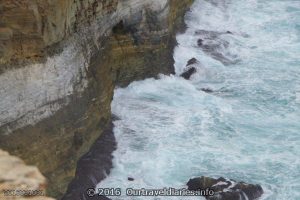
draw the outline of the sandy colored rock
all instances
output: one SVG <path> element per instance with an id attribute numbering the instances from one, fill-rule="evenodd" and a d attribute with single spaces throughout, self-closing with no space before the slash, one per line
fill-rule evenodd
<path id="1" fill-rule="evenodd" d="M 22 160 L 17 157 L 9 155 L 8 153 L 0 149 L 0 199 L 3 200 L 11 200 L 9 199 L 16 200 L 49 200 L 54 199 L 43 196 L 29 196 L 11 195 L 7 194 L 7 191 L 12 191 L 17 192 L 16 190 L 34 191 L 39 191 L 39 193 L 44 194 L 46 193 L 46 178 L 38 171 L 37 167 L 31 166 L 27 166 Z"/>

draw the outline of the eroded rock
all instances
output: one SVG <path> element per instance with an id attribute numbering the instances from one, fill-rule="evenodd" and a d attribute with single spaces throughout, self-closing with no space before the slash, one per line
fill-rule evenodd
<path id="1" fill-rule="evenodd" d="M 197 71 L 195 67 L 191 66 L 199 63 L 199 61 L 195 58 L 194 57 L 189 60 L 188 61 L 186 65 L 186 69 L 185 70 L 180 76 L 187 80 L 189 80 L 192 75 Z"/>
<path id="2" fill-rule="evenodd" d="M 198 63 L 199 61 L 195 58 L 191 58 L 187 63 L 186 67 L 187 66 L 192 65 Z"/>
<path id="3" fill-rule="evenodd" d="M 189 80 L 191 76 L 195 73 L 196 73 L 196 68 L 195 67 L 191 67 L 189 68 L 184 72 L 180 75 L 182 77 L 187 80 Z"/>
<path id="4" fill-rule="evenodd" d="M 54 200 L 54 199 L 43 196 L 46 192 L 46 179 L 35 166 L 27 166 L 22 160 L 17 157 L 9 155 L 8 153 L 0 149 L 0 199 L 23 200 Z M 14 195 L 14 191 L 15 192 L 19 191 L 24 191 L 28 192 L 33 191 L 37 191 L 39 195 L 34 196 L 26 195 Z"/>
<path id="5" fill-rule="evenodd" d="M 214 196 L 207 196 L 206 199 L 211 200 L 253 200 L 258 198 L 263 194 L 263 190 L 261 186 L 259 185 L 249 184 L 242 182 L 237 182 L 233 180 L 221 177 L 217 179 L 201 176 L 203 177 L 199 177 L 195 178 L 189 180 L 187 184 L 189 190 L 196 190 L 203 189 L 203 190 L 208 188 L 213 189 L 215 193 Z"/>

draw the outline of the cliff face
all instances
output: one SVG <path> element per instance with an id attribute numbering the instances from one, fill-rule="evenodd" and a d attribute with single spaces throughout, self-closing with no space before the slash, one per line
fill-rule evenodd
<path id="1" fill-rule="evenodd" d="M 175 42 L 175 33 L 183 23 L 183 15 L 193 0 L 97 0 L 54 0 L 50 1 L 12 0 L 3 0 L 0 5 L 0 148 L 7 150 L 11 153 L 19 156 L 29 164 L 36 165 L 49 180 L 49 193 L 53 196 L 61 196 L 65 191 L 67 185 L 74 175 L 77 159 L 85 153 L 110 122 L 111 118 L 110 104 L 113 97 L 113 91 L 116 86 L 125 86 L 133 81 L 155 76 L 159 73 L 169 74 L 173 72 L 173 49 Z"/>
<path id="2" fill-rule="evenodd" d="M 92 24 L 96 17 L 106 16 L 116 11 L 119 2 L 115 0 L 109 1 L 83 0 L 59 0 L 45 1 L 14 0 L 5 0 L 1 2 L 0 12 L 1 10 L 1 27 L 0 31 L 1 51 L 1 63 L 11 62 L 12 64 L 21 63 L 28 61 L 36 60 L 38 61 L 44 58 L 49 53 L 45 47 L 48 47 L 66 38 L 72 34 L 78 31 L 79 26 Z"/>

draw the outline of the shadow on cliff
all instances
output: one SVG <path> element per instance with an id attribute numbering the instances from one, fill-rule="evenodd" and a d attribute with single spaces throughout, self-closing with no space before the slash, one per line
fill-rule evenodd
<path id="1" fill-rule="evenodd" d="M 95 188 L 98 183 L 102 180 L 109 174 L 112 167 L 112 160 L 113 158 L 112 153 L 116 148 L 116 141 L 115 137 L 113 133 L 113 122 L 110 122 L 108 126 L 97 140 L 93 145 L 88 153 L 87 153 L 81 157 L 77 164 L 77 167 L 75 177 L 71 182 L 68 187 L 66 194 L 63 196 L 62 200 L 87 200 L 85 199 L 94 200 L 99 200 L 110 199 L 108 198 L 99 196 L 89 197 L 87 194 L 87 189 L 91 188 Z"/>

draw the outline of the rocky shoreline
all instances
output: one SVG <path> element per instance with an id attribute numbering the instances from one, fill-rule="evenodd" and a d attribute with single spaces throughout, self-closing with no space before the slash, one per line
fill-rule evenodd
<path id="1" fill-rule="evenodd" d="M 28 164 L 37 166 L 48 179 L 48 195 L 59 198 L 65 194 L 67 186 L 74 177 L 77 162 L 90 148 L 111 122 L 111 104 L 114 88 L 127 86 L 130 82 L 156 76 L 160 73 L 167 74 L 174 73 L 173 49 L 176 44 L 176 33 L 184 26 L 183 16 L 194 0 L 183 0 L 143 1 L 127 0 L 123 1 L 73 0 L 37 1 L 39 2 L 4 0 L 0 5 L 3 20 L 0 29 L 0 148 L 23 159 Z"/>

